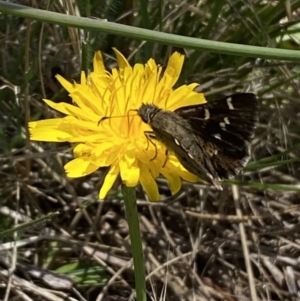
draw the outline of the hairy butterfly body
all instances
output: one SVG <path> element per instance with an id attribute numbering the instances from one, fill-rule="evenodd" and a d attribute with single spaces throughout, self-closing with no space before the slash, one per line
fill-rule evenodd
<path id="1" fill-rule="evenodd" d="M 174 111 L 163 110 L 152 104 L 144 104 L 138 109 L 138 114 L 144 122 L 149 124 L 153 131 L 150 138 L 154 138 L 165 144 L 168 149 L 173 151 L 180 162 L 187 170 L 220 189 L 222 189 L 218 181 L 222 179 L 230 178 L 240 172 L 249 159 L 249 146 L 257 118 L 258 101 L 255 95 L 251 93 L 237 93 L 216 101 L 198 105 L 182 107 Z"/>

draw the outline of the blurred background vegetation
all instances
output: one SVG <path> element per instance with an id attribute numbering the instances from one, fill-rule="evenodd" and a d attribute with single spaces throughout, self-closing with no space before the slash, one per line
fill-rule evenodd
<path id="1" fill-rule="evenodd" d="M 56 25 L 0 13 L 0 173 L 0 299 L 19 300 L 62 300 L 68 296 L 74 300 L 129 300 L 134 286 L 128 233 L 120 191 L 118 184 L 105 202 L 97 203 L 98 192 L 103 174 L 102 170 L 83 179 L 67 179 L 63 167 L 72 157 L 71 145 L 28 142 L 27 121 L 59 116 L 44 105 L 42 98 L 69 102 L 68 96 L 55 79 L 55 74 L 62 74 L 66 79 L 78 81 L 81 69 L 89 72 L 95 50 L 103 51 L 108 70 L 117 65 L 111 47 L 117 47 L 131 63 L 145 62 L 151 57 L 164 66 L 172 52 L 178 51 L 186 55 L 184 69 L 178 84 L 199 82 L 198 91 L 204 92 L 209 101 L 235 92 L 246 91 L 257 93 L 260 101 L 260 118 L 252 145 L 252 158 L 243 175 L 229 182 L 222 193 L 199 184 L 184 184 L 182 191 L 176 196 L 170 196 L 165 179 L 158 179 L 163 202 L 155 204 L 147 202 L 141 189 L 138 190 L 140 215 L 148 278 L 149 300 L 250 300 L 249 278 L 245 268 L 244 257 L 249 256 L 254 270 L 250 283 L 255 289 L 260 300 L 299 300 L 300 280 L 299 257 L 300 253 L 299 208 L 300 203 L 299 166 L 300 128 L 299 63 L 233 56 L 170 46 L 92 31 Z M 66 0 L 62 1 L 14 1 L 17 3 L 51 11 L 107 21 L 191 37 L 241 44 L 300 50 L 300 1 L 236 0 L 140 1 L 126 0 Z M 242 219 L 246 221 L 243 225 L 249 255 L 242 249 L 239 223 Z M 238 198 L 244 217 L 237 218 L 234 202 Z M 24 225 L 18 232 L 11 231 L 16 223 Z M 87 203 L 86 209 L 78 210 L 81 205 Z M 6 273 L 16 267 L 11 276 Z"/>

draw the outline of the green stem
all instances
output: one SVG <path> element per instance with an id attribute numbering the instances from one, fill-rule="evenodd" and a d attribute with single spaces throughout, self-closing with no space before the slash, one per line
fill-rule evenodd
<path id="1" fill-rule="evenodd" d="M 161 43 L 165 45 L 172 45 L 177 47 L 190 48 L 196 50 L 207 51 L 217 53 L 240 56 L 253 57 L 258 57 L 268 59 L 275 59 L 293 61 L 299 62 L 300 58 L 300 50 L 281 49 L 238 44 L 202 39 L 195 37 L 189 37 L 140 28 L 111 22 L 105 21 L 100 21 L 97 19 L 86 18 L 58 13 L 34 8 L 5 1 L 0 1 L 0 12 L 12 15 L 35 20 L 62 25 L 90 30 L 97 30 L 97 31 L 124 37 Z"/>
<path id="2" fill-rule="evenodd" d="M 136 293 L 137 297 L 137 301 L 146 301 L 146 293 L 145 270 L 145 265 L 144 263 L 142 246 L 141 235 L 139 224 L 138 214 L 137 210 L 135 188 L 123 186 L 123 193 L 125 205 L 127 220 L 129 228 L 129 232 L 130 236 L 133 260 L 134 265 L 135 283 Z"/>

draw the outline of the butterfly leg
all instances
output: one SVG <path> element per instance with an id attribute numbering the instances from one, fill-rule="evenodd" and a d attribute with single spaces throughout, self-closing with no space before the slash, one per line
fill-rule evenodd
<path id="1" fill-rule="evenodd" d="M 146 151 L 149 147 L 149 142 L 154 146 L 155 150 L 155 155 L 154 157 L 149 160 L 152 161 L 157 157 L 157 148 L 156 144 L 150 139 L 156 139 L 156 137 L 154 133 L 150 131 L 145 131 L 144 134 L 147 139 L 147 146 Z"/>
<path id="2" fill-rule="evenodd" d="M 169 151 L 170 150 L 166 149 L 165 154 L 166 158 L 165 156 L 165 159 L 164 163 L 162 167 L 163 169 L 166 165 L 168 158 Z"/>

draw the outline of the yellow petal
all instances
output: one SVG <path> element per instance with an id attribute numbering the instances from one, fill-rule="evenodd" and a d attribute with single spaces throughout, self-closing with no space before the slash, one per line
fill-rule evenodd
<path id="1" fill-rule="evenodd" d="M 162 169 L 161 172 L 161 173 L 167 180 L 169 184 L 169 185 L 172 195 L 176 194 L 181 188 L 181 181 L 180 177 L 176 174 L 166 170 Z"/>
<path id="2" fill-rule="evenodd" d="M 87 79 L 84 71 L 81 71 L 80 84 L 86 86 L 87 84 Z"/>
<path id="3" fill-rule="evenodd" d="M 187 88 L 192 91 L 198 86 L 199 86 L 199 83 L 192 83 L 188 85 L 187 84 Z"/>
<path id="4" fill-rule="evenodd" d="M 55 76 L 56 78 L 65 89 L 70 93 L 73 91 L 74 91 L 75 87 L 75 85 L 71 83 L 62 77 L 62 76 L 58 74 Z"/>
<path id="5" fill-rule="evenodd" d="M 172 111 L 173 111 L 181 107 L 188 106 L 196 105 L 206 103 L 206 100 L 203 94 L 192 91 L 190 91 L 186 85 L 180 87 L 174 91 L 173 92 L 168 100 L 168 109 Z"/>
<path id="6" fill-rule="evenodd" d="M 115 165 L 111 165 L 110 169 L 106 176 L 103 184 L 100 190 L 99 195 L 99 199 L 102 200 L 104 199 L 108 192 L 111 188 L 116 180 L 119 174 L 119 167 Z"/>
<path id="7" fill-rule="evenodd" d="M 99 169 L 99 166 L 97 166 L 92 163 L 91 164 L 90 158 L 86 157 L 81 157 L 79 158 L 73 159 L 73 160 L 67 163 L 64 167 L 68 177 L 73 178 L 75 178 L 85 176 L 94 172 Z"/>
<path id="8" fill-rule="evenodd" d="M 58 103 L 45 99 L 42 100 L 47 104 L 47 105 L 56 110 L 67 115 L 70 115 L 78 117 L 84 120 L 95 120 L 96 122 L 100 120 L 99 115 L 97 115 L 91 111 L 87 115 L 87 111 L 83 110 L 80 108 L 76 106 L 62 102 Z"/>
<path id="9" fill-rule="evenodd" d="M 60 129 L 59 128 L 59 127 L 62 123 L 64 118 L 56 118 L 52 119 L 47 119 L 28 123 L 30 135 L 30 139 L 32 140 L 39 141 L 60 142 L 67 141 L 72 138 L 72 134 Z"/>
<path id="10" fill-rule="evenodd" d="M 138 161 L 135 156 L 133 151 L 127 151 L 120 161 L 119 163 L 120 171 L 120 175 L 122 180 L 125 184 L 125 185 L 129 187 L 133 187 L 137 185 L 139 180 L 140 174 L 140 170 L 138 165 Z"/>
<path id="11" fill-rule="evenodd" d="M 89 145 L 83 143 L 79 143 L 81 144 L 77 144 L 73 149 L 73 151 L 75 158 L 77 158 L 84 157 L 91 153 L 92 149 L 93 148 Z"/>
<path id="12" fill-rule="evenodd" d="M 177 52 L 174 52 L 171 56 L 168 62 L 166 69 L 162 78 L 161 81 L 165 83 L 163 84 L 168 87 L 173 87 L 174 85 L 177 81 L 180 75 L 182 68 L 184 60 L 184 56 L 181 54 Z"/>
<path id="13" fill-rule="evenodd" d="M 95 163 L 96 164 L 100 166 L 108 166 L 118 161 L 119 159 L 119 154 L 123 146 L 114 145 L 110 147 L 109 145 L 110 144 L 105 142 L 103 147 L 102 150 L 104 151 L 100 152 L 99 145 L 93 149 L 91 153 L 94 159 Z"/>
<path id="14" fill-rule="evenodd" d="M 74 154 L 75 158 L 84 157 L 89 157 L 90 160 L 94 165 L 99 166 L 109 166 L 113 164 L 113 163 L 117 161 L 118 157 L 119 148 L 116 146 L 112 144 L 104 142 L 105 143 L 95 144 L 97 145 L 90 144 L 92 145 L 87 145 L 82 143 L 78 144 L 74 149 Z"/>
<path id="15" fill-rule="evenodd" d="M 100 51 L 97 51 L 94 56 L 93 64 L 94 70 L 95 73 L 100 74 L 105 74 L 106 71 L 105 68 L 102 55 Z"/>
<path id="16" fill-rule="evenodd" d="M 147 194 L 150 200 L 156 202 L 160 200 L 160 197 L 157 184 L 154 179 L 151 172 L 147 166 L 146 164 L 140 163 L 140 182 Z"/>
<path id="17" fill-rule="evenodd" d="M 169 155 L 166 166 L 166 168 L 170 170 L 170 173 L 175 173 L 183 179 L 189 182 L 197 182 L 198 178 L 197 176 L 187 171 L 181 164 L 176 157 L 177 156 L 170 154 L 172 155 Z"/>
<path id="18" fill-rule="evenodd" d="M 121 53 L 115 48 L 113 48 L 113 50 L 115 53 L 117 60 L 119 68 L 124 69 L 126 68 L 124 67 L 128 67 L 132 68 L 131 67 L 129 63 L 125 57 L 124 57 L 122 53 Z"/>

